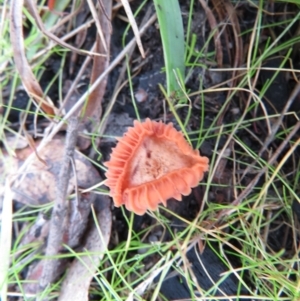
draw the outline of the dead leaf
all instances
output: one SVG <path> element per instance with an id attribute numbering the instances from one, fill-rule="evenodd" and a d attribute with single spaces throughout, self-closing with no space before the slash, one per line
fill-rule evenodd
<path id="1" fill-rule="evenodd" d="M 88 296 L 89 292 L 90 283 L 93 278 L 106 249 L 110 238 L 112 218 L 110 207 L 110 200 L 108 196 L 99 195 L 95 203 L 95 210 L 99 227 L 94 223 L 87 237 L 83 250 L 91 253 L 90 255 L 82 256 L 78 259 L 75 259 L 71 266 L 63 283 L 60 295 L 57 301 L 85 301 L 89 300 Z M 99 228 L 101 232 L 101 237 L 99 234 Z"/>
<path id="2" fill-rule="evenodd" d="M 104 36 L 105 43 L 102 42 L 98 33 L 96 40 L 96 48 L 95 52 L 100 53 L 106 53 L 106 57 L 96 56 L 94 58 L 93 67 L 91 77 L 91 83 L 92 85 L 107 68 L 109 64 L 110 52 L 110 42 L 112 30 L 111 29 L 111 20 L 112 2 L 109 0 L 105 0 L 98 13 L 98 18 L 100 21 L 101 30 Z M 82 123 L 82 127 L 88 130 L 88 132 L 93 132 L 95 124 L 97 125 L 100 118 L 102 114 L 102 101 L 105 91 L 107 83 L 107 75 L 100 83 L 97 87 L 89 96 L 85 110 L 83 119 Z M 81 150 L 88 148 L 90 144 L 90 140 L 83 137 L 78 137 L 78 145 Z"/>
<path id="3" fill-rule="evenodd" d="M 50 142 L 39 152 L 39 156 L 42 160 L 41 162 L 36 156 L 23 173 L 18 176 L 12 187 L 13 195 L 14 199 L 26 205 L 33 205 L 35 206 L 45 204 L 55 199 L 55 194 L 56 180 L 60 170 L 62 157 L 63 157 L 65 144 L 63 139 L 56 138 Z M 81 154 L 79 152 L 75 152 L 75 156 L 76 176 L 73 175 L 69 183 L 68 194 L 72 193 L 74 191 L 75 187 L 86 188 L 90 187 L 100 182 L 99 174 L 89 161 Z M 27 148 L 16 151 L 16 158 L 6 155 L 4 160 L 2 160 L 2 166 L 0 166 L 0 171 L 2 168 L 2 172 L 9 171 L 9 175 L 13 175 L 26 159 L 32 152 L 31 148 Z M 0 196 L 2 189 L 0 184 L 0 186 Z M 38 143 L 36 143 L 37 148 Z"/>
<path id="4" fill-rule="evenodd" d="M 68 223 L 65 234 L 63 232 L 63 243 L 67 245 L 71 248 L 78 248 L 82 239 L 83 235 L 86 231 L 88 222 L 88 217 L 90 213 L 91 205 L 95 200 L 96 195 L 91 193 L 92 194 L 80 195 L 79 200 L 74 198 L 69 201 L 69 212 Z M 20 244 L 20 247 L 33 243 L 40 243 L 42 246 L 49 234 L 50 220 L 45 217 L 43 213 L 40 213 L 36 221 L 26 232 Z M 26 276 L 26 282 L 23 288 L 26 293 L 36 294 L 39 290 L 39 281 L 43 273 L 43 268 L 46 258 L 40 261 L 36 261 L 30 265 L 29 270 Z M 50 281 L 53 282 L 65 271 L 70 262 L 69 259 L 60 258 L 58 261 L 57 268 L 54 272 L 53 277 Z M 44 250 L 45 245 L 43 247 Z"/>
<path id="5" fill-rule="evenodd" d="M 29 267 L 29 268 L 26 279 L 26 283 L 23 284 L 23 287 L 24 293 L 29 294 L 35 294 L 38 292 L 39 280 L 42 276 L 43 271 L 43 267 L 44 261 L 37 261 Z M 55 276 L 56 278 L 63 273 L 66 269 L 68 264 L 69 264 L 69 260 L 65 258 L 66 259 L 59 259 L 59 263 L 58 267 L 55 272 Z"/>
<path id="6" fill-rule="evenodd" d="M 10 24 L 11 40 L 15 63 L 25 89 L 30 97 L 34 99 L 36 106 L 42 110 L 50 117 L 55 116 L 55 108 L 52 104 L 50 100 L 44 94 L 37 80 L 34 75 L 28 62 L 25 53 L 24 39 L 23 32 L 23 23 L 22 25 L 23 17 L 22 12 L 24 1 L 22 0 L 11 0 L 10 19 Z"/>

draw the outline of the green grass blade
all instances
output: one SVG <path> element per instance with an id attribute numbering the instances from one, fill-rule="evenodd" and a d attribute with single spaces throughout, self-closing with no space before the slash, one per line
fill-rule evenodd
<path id="1" fill-rule="evenodd" d="M 175 72 L 179 72 L 184 79 L 185 69 L 184 59 L 185 55 L 184 36 L 183 26 L 180 7 L 178 1 L 179 0 L 154 0 L 157 15 L 160 28 L 160 33 L 162 41 L 164 56 L 166 70 L 167 92 L 170 97 L 172 92 L 180 89 L 176 79 Z"/>

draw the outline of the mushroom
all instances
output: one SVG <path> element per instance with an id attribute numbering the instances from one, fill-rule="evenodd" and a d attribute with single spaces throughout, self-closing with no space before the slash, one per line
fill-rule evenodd
<path id="1" fill-rule="evenodd" d="M 129 128 L 123 137 L 117 139 L 118 143 L 113 150 L 109 161 L 103 164 L 108 168 L 106 175 L 107 179 L 106 184 L 110 189 L 110 194 L 114 201 L 115 206 L 118 207 L 124 204 L 128 210 L 133 212 L 139 215 L 143 215 L 147 209 L 156 210 L 159 204 L 162 203 L 166 206 L 166 201 L 171 198 L 181 201 L 183 195 L 190 195 L 192 187 L 196 187 L 203 177 L 205 171 L 208 171 L 209 165 L 209 161 L 207 157 L 200 156 L 199 151 L 192 148 L 185 139 L 182 133 L 178 131 L 174 128 L 172 123 L 166 124 L 159 122 L 151 121 L 148 117 L 144 123 L 134 121 L 134 127 Z"/>

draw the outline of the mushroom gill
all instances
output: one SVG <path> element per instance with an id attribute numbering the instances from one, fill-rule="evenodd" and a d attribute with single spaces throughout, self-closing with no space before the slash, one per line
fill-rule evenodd
<path id="1" fill-rule="evenodd" d="M 147 209 L 156 210 L 159 204 L 162 203 L 166 206 L 166 201 L 172 197 L 181 202 L 182 196 L 190 194 L 192 187 L 196 187 L 203 177 L 204 173 L 209 167 L 209 162 L 208 158 L 200 156 L 199 151 L 192 148 L 185 139 L 182 133 L 177 131 L 174 127 L 172 123 L 166 124 L 159 122 L 151 121 L 148 117 L 143 124 L 135 120 L 133 128 L 129 128 L 122 138 L 119 138 L 117 146 L 113 150 L 111 156 L 110 161 L 103 163 L 109 169 L 106 173 L 107 180 L 106 184 L 110 189 L 110 194 L 114 201 L 115 206 L 119 207 L 124 203 L 127 209 L 139 215 L 144 214 Z"/>

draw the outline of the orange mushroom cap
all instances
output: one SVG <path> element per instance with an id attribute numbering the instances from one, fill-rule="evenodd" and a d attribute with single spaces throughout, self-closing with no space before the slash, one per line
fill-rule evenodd
<path id="1" fill-rule="evenodd" d="M 151 121 L 148 117 L 144 123 L 134 121 L 134 128 L 129 128 L 122 138 L 119 138 L 117 146 L 113 149 L 110 160 L 103 164 L 109 168 L 106 174 L 107 179 L 106 184 L 110 189 L 110 194 L 114 201 L 115 206 L 118 207 L 125 203 L 127 209 L 139 215 L 143 215 L 147 209 L 156 210 L 160 203 L 166 205 L 166 201 L 171 198 L 181 201 L 183 195 L 189 195 L 191 191 L 191 187 L 196 187 L 203 177 L 205 171 L 208 171 L 209 165 L 209 161 L 207 157 L 201 157 L 198 150 L 194 150 L 188 143 L 181 132 L 179 132 L 174 128 L 172 123 L 166 124 L 159 122 Z"/>

